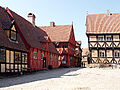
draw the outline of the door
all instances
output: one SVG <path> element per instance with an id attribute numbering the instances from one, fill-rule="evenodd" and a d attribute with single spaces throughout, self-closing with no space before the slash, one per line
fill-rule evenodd
<path id="1" fill-rule="evenodd" d="M 46 57 L 44 57 L 43 60 L 43 68 L 46 68 Z"/>

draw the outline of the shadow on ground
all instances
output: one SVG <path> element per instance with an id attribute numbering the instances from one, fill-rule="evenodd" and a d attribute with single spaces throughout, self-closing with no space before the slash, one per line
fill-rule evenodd
<path id="1" fill-rule="evenodd" d="M 5 87 L 7 87 L 15 85 L 27 83 L 36 81 L 49 79 L 54 78 L 59 78 L 65 74 L 71 72 L 79 70 L 81 68 L 59 68 L 61 69 L 56 69 L 45 71 L 39 71 L 35 73 L 24 75 L 19 76 L 15 77 L 5 77 L 1 79 L 0 80 L 0 88 Z"/>

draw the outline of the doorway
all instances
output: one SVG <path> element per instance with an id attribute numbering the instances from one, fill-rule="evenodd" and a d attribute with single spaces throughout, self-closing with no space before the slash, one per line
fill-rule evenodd
<path id="1" fill-rule="evenodd" d="M 43 68 L 46 68 L 46 57 L 44 57 L 43 60 Z"/>

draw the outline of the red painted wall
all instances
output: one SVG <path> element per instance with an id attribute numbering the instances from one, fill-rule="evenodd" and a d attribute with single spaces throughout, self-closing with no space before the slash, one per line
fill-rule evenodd
<path id="1" fill-rule="evenodd" d="M 30 48 L 29 52 L 30 50 L 29 57 L 29 67 L 36 70 L 43 69 L 43 60 L 41 58 L 41 53 L 45 54 L 44 55 L 45 58 L 46 56 L 46 67 L 47 69 L 49 65 L 52 65 L 53 68 L 58 68 L 59 67 L 58 60 L 58 55 L 56 54 L 51 53 L 38 49 L 38 50 L 34 48 L 35 49 L 31 48 Z M 37 59 L 34 59 L 33 56 L 33 52 L 37 52 Z M 53 57 L 53 60 L 50 60 L 50 55 L 54 56 Z M 55 55 L 57 58 L 57 60 L 55 60 Z"/>
<path id="2" fill-rule="evenodd" d="M 57 48 L 58 53 L 59 52 L 61 59 L 60 61 L 63 62 L 61 61 L 66 60 L 67 63 L 65 64 L 61 64 L 59 61 L 59 65 L 66 66 L 75 66 L 75 56 L 74 58 L 76 44 L 75 39 L 74 32 L 73 28 L 72 28 L 69 41 L 67 42 L 59 42 L 59 48 Z M 68 48 L 63 48 L 63 45 L 66 45 L 67 47 Z M 72 57 L 72 60 L 69 59 Z"/>

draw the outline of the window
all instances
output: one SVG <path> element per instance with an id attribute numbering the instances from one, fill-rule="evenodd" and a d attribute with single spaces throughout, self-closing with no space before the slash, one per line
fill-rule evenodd
<path id="1" fill-rule="evenodd" d="M 41 59 L 43 59 L 44 58 L 44 54 L 42 52 L 41 54 Z"/>
<path id="2" fill-rule="evenodd" d="M 68 59 L 71 61 L 74 59 L 71 57 Z"/>
<path id="3" fill-rule="evenodd" d="M 74 51 L 76 49 L 72 48 L 70 48 Z"/>
<path id="4" fill-rule="evenodd" d="M 70 46 L 67 47 L 70 48 Z"/>
<path id="5" fill-rule="evenodd" d="M 22 63 L 27 63 L 28 58 L 27 53 L 22 53 Z"/>
<path id="6" fill-rule="evenodd" d="M 59 42 L 55 42 L 55 47 L 58 48 L 59 48 Z"/>
<path id="7" fill-rule="evenodd" d="M 6 50 L 6 62 L 9 63 L 14 63 L 14 60 L 16 62 L 14 59 L 14 51 Z M 16 51 L 15 53 L 17 53 Z M 15 57 L 16 59 L 16 56 Z"/>
<path id="8" fill-rule="evenodd" d="M 60 60 L 60 56 L 59 55 L 58 60 Z"/>
<path id="9" fill-rule="evenodd" d="M 36 59 L 37 59 L 37 52 L 33 52 L 33 58 Z"/>
<path id="10" fill-rule="evenodd" d="M 5 31 L 7 35 L 11 40 L 16 41 L 17 39 L 17 31 L 15 27 L 15 25 L 11 25 L 13 26 L 9 29 L 5 30 Z"/>
<path id="11" fill-rule="evenodd" d="M 5 50 L 4 49 L 0 49 L 0 62 L 5 62 Z"/>
<path id="12" fill-rule="evenodd" d="M 63 45 L 63 48 L 67 48 L 67 45 Z"/>
<path id="13" fill-rule="evenodd" d="M 16 41 L 16 32 L 11 30 L 11 40 L 12 40 Z"/>
<path id="14" fill-rule="evenodd" d="M 16 41 L 17 37 L 17 32 L 15 26 L 16 25 L 13 25 L 10 31 L 10 36 L 11 34 L 10 39 Z"/>
<path id="15" fill-rule="evenodd" d="M 57 57 L 55 55 L 55 61 L 57 61 Z"/>
<path id="16" fill-rule="evenodd" d="M 67 63 L 64 59 L 62 62 L 62 64 L 66 64 Z"/>
<path id="17" fill-rule="evenodd" d="M 21 63 L 21 52 L 15 52 L 15 63 Z"/>
<path id="18" fill-rule="evenodd" d="M 55 48 L 59 48 L 59 45 L 55 45 Z"/>
<path id="19" fill-rule="evenodd" d="M 98 37 L 98 41 L 103 41 L 103 37 Z"/>
<path id="20" fill-rule="evenodd" d="M 105 52 L 100 51 L 102 52 L 100 52 L 100 57 L 105 57 Z"/>
<path id="21" fill-rule="evenodd" d="M 116 51 L 114 56 L 116 57 L 120 57 L 120 51 Z"/>
<path id="22" fill-rule="evenodd" d="M 50 60 L 53 60 L 52 54 L 50 57 Z"/>
<path id="23" fill-rule="evenodd" d="M 106 41 L 112 41 L 112 37 L 106 37 Z"/>

